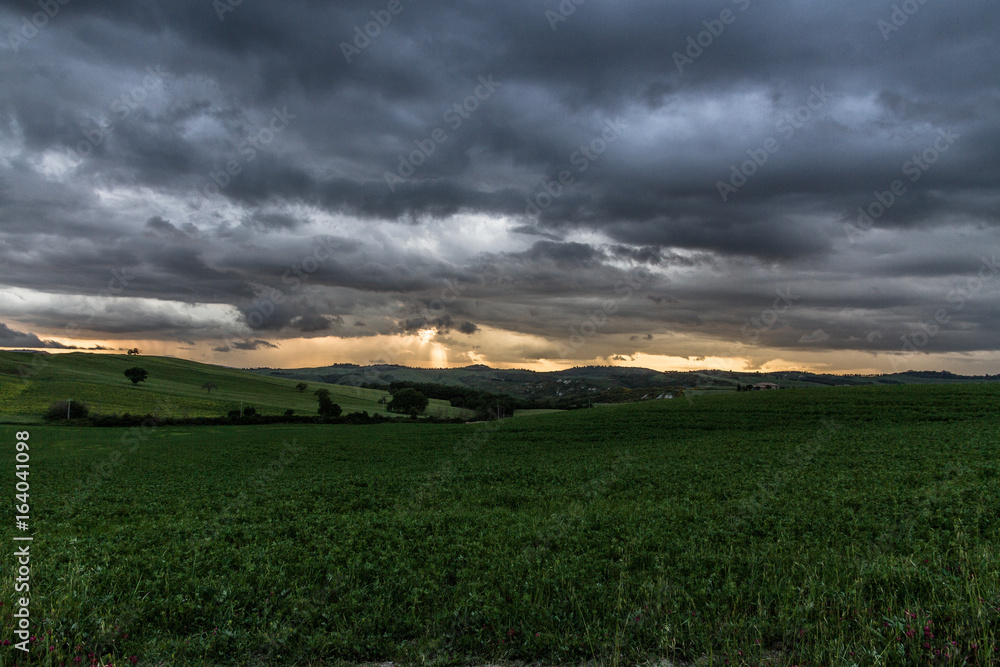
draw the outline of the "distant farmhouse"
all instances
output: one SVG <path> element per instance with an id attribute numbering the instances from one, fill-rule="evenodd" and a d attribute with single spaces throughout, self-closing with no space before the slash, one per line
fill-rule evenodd
<path id="1" fill-rule="evenodd" d="M 777 384 L 769 382 L 762 382 L 756 384 L 752 386 L 752 390 L 776 390 L 780 388 Z"/>

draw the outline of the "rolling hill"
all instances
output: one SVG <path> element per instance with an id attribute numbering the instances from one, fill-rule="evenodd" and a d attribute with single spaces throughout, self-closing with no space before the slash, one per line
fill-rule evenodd
<path id="1" fill-rule="evenodd" d="M 220 416 L 243 405 L 255 407 L 260 414 L 283 414 L 288 408 L 301 415 L 316 415 L 318 402 L 312 392 L 321 387 L 329 389 L 333 401 L 341 406 L 345 413 L 366 411 L 370 414 L 388 414 L 377 400 L 386 395 L 383 391 L 311 381 L 307 391 L 296 390 L 299 380 L 265 376 L 240 370 L 166 357 L 83 353 L 43 354 L 0 350 L 0 421 L 39 422 L 44 411 L 54 402 L 70 399 L 89 403 L 92 413 L 141 415 L 155 413 L 164 416 L 181 417 Z M 426 414 L 448 417 L 472 415 L 470 411 L 451 407 L 447 401 L 432 400 Z M 148 371 L 150 377 L 143 383 L 134 387 L 123 375 L 124 369 L 139 365 Z M 217 385 L 211 391 L 201 388 L 207 381 Z"/>
<path id="2" fill-rule="evenodd" d="M 274 377 L 328 382 L 342 385 L 383 384 L 400 381 L 442 384 L 506 394 L 525 399 L 547 399 L 577 393 L 625 389 L 681 387 L 692 393 L 735 390 L 737 384 L 746 385 L 769 381 L 783 387 L 805 387 L 994 382 L 1000 381 L 1000 375 L 966 376 L 953 374 L 946 371 L 916 371 L 879 375 L 838 375 L 791 371 L 763 373 L 710 370 L 661 372 L 650 369 L 618 366 L 588 366 L 550 372 L 539 372 L 522 369 L 496 369 L 481 365 L 445 369 L 417 368 L 395 365 L 375 365 L 336 364 L 324 367 L 289 369 L 255 368 L 253 372 Z"/>

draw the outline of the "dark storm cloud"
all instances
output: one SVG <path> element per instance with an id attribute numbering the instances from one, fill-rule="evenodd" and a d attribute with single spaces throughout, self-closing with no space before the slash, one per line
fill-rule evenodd
<path id="1" fill-rule="evenodd" d="M 242 341 L 233 341 L 231 345 L 233 349 L 242 350 L 256 350 L 264 348 L 277 348 L 278 346 L 268 341 L 259 339 L 253 340 L 246 339 Z"/>
<path id="2" fill-rule="evenodd" d="M 0 322 L 0 347 L 9 348 L 43 348 L 68 349 L 66 345 L 50 340 L 42 340 L 37 336 L 31 333 L 25 333 L 13 330 Z"/>
<path id="3" fill-rule="evenodd" d="M 35 334 L 16 331 L 11 329 L 0 322 L 0 348 L 39 348 L 73 350 L 99 350 L 104 351 L 112 349 L 104 346 L 96 345 L 85 348 L 77 346 L 67 345 L 51 340 L 42 340 Z"/>
<path id="4" fill-rule="evenodd" d="M 951 291 L 975 274 L 1000 237 L 998 52 L 994 47 L 1000 5 L 928 1 L 894 31 L 891 5 L 870 2 L 784 3 L 749 0 L 584 3 L 560 21 L 558 2 L 408 2 L 377 35 L 345 52 L 379 6 L 319 2 L 241 3 L 220 17 L 214 3 L 190 0 L 167 3 L 73 0 L 31 37 L 22 36 L 22 19 L 38 10 L 36 4 L 0 0 L 0 70 L 6 94 L 0 105 L 0 282 L 12 288 L 73 297 L 131 297 L 87 320 L 87 330 L 108 335 L 155 331 L 178 340 L 209 335 L 212 325 L 157 310 L 151 303 L 208 304 L 231 309 L 238 330 L 213 339 L 247 335 L 246 327 L 268 337 L 414 332 L 426 328 L 471 334 L 490 326 L 559 340 L 597 303 L 617 297 L 621 305 L 599 334 L 641 337 L 652 331 L 699 334 L 728 342 L 773 299 L 773 291 L 794 284 L 803 298 L 759 339 L 793 349 L 894 349 L 902 336 L 948 304 Z M 996 280 L 973 293 L 929 341 L 926 350 L 995 350 Z M 503 220 L 510 237 L 498 248 L 493 237 L 460 237 L 434 225 L 466 216 Z M 11 302 L 19 320 L 54 329 L 66 324 L 61 304 Z M 637 265 L 657 272 L 627 301 L 615 289 Z"/>

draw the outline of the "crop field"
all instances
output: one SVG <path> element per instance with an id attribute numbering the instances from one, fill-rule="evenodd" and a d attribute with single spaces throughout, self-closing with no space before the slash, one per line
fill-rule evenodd
<path id="1" fill-rule="evenodd" d="M 302 392 L 296 390 L 297 381 L 167 357 L 77 353 L 45 355 L 0 351 L 0 421 L 41 422 L 41 416 L 52 403 L 69 399 L 88 402 L 92 413 L 205 417 L 221 416 L 243 404 L 254 406 L 260 414 L 280 415 L 290 408 L 300 415 L 317 415 L 317 401 L 312 392 L 322 387 L 329 389 L 332 402 L 339 404 L 345 413 L 366 411 L 370 414 L 390 414 L 377 401 L 387 393 L 374 390 L 308 381 L 309 390 Z M 447 401 L 431 400 L 426 414 L 447 417 L 472 415 L 471 411 L 451 407 Z M 136 366 L 148 370 L 148 380 L 134 387 L 123 374 L 124 370 Z M 210 390 L 201 388 L 208 381 L 217 387 Z"/>
<path id="2" fill-rule="evenodd" d="M 630 404 L 480 424 L 295 425 L 113 429 L 30 426 L 32 521 L 31 609 L 36 643 L 29 660 L 3 646 L 2 664 L 77 665 L 316 665 L 390 661 L 413 664 L 544 663 L 751 665 L 899 665 L 998 664 L 1000 631 L 1000 385 L 960 385 L 797 389 Z M 16 427 L 4 426 L 0 461 L 11 470 Z M 10 602 L 0 607 L 3 640 L 12 637 Z M 0 541 L 13 545 L 10 515 L 0 526 Z M 3 567 L 3 589 L 14 590 L 14 569 Z"/>

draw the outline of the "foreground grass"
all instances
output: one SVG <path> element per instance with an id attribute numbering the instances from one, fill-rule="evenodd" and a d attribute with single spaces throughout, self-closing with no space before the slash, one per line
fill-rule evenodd
<path id="1" fill-rule="evenodd" d="M 990 664 L 1000 640 L 998 387 L 982 386 L 788 390 L 628 405 L 478 425 L 422 425 L 159 428 L 139 440 L 125 430 L 32 427 L 33 574 L 32 611 L 39 640 L 31 664 L 89 664 L 89 652 L 103 664 L 235 664 L 331 664 L 339 660 L 451 663 L 510 661 L 633 663 L 660 658 L 708 664 Z M 14 429 L 6 429 L 0 461 L 12 465 Z M 10 638 L 11 607 L 3 605 L 0 620 Z M 13 590 L 11 568 L 5 568 L 0 586 Z M 0 527 L 0 540 L 11 545 L 9 520 Z M 4 653 L 4 665 L 24 658 Z"/>

